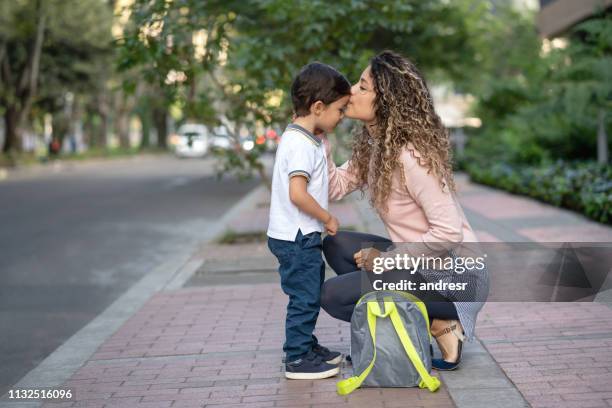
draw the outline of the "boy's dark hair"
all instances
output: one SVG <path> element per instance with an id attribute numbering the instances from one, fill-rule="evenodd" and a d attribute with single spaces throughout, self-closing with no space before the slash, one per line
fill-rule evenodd
<path id="1" fill-rule="evenodd" d="M 345 76 L 329 65 L 318 62 L 312 62 L 303 67 L 295 78 L 291 87 L 291 95 L 295 114 L 299 117 L 308 115 L 312 104 L 319 100 L 327 105 L 351 93 L 351 85 Z"/>

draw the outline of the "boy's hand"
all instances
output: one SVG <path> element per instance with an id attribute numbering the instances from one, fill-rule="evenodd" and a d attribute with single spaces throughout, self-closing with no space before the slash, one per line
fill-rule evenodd
<path id="1" fill-rule="evenodd" d="M 328 234 L 331 235 L 335 235 L 337 232 L 339 227 L 339 223 L 336 217 L 335 217 L 331 214 L 330 213 L 330 217 L 328 220 L 324 225 Z"/>

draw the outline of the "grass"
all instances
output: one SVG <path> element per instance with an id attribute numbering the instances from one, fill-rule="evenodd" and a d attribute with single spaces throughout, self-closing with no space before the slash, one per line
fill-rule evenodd
<path id="1" fill-rule="evenodd" d="M 228 245 L 250 243 L 259 243 L 264 242 L 268 239 L 265 231 L 260 231 L 244 233 L 238 233 L 232 230 L 228 230 L 220 237 L 216 241 L 217 243 L 222 244 Z"/>
<path id="2" fill-rule="evenodd" d="M 239 233 L 232 230 L 227 230 L 223 235 L 216 240 L 216 243 L 220 244 L 229 245 L 267 242 L 267 235 L 265 231 L 256 231 L 243 233 Z M 341 230 L 350 231 L 356 231 L 356 227 L 352 225 L 346 226 L 341 226 Z"/>
<path id="3" fill-rule="evenodd" d="M 126 157 L 142 154 L 165 154 L 170 150 L 154 147 L 148 148 L 91 148 L 84 152 L 73 154 L 60 154 L 54 157 L 44 156 L 40 156 L 30 153 L 13 153 L 9 155 L 5 154 L 0 155 L 0 167 L 7 167 L 7 168 L 28 166 L 36 164 L 45 163 L 56 160 L 65 161 L 80 161 L 98 158 L 108 159 Z"/>
<path id="4" fill-rule="evenodd" d="M 131 156 L 141 154 L 161 154 L 168 153 L 170 150 L 154 147 L 147 148 L 115 148 L 111 149 L 105 148 L 98 148 L 87 150 L 86 152 L 70 155 L 60 156 L 61 159 L 76 160 L 84 160 L 92 158 L 113 158 Z"/>

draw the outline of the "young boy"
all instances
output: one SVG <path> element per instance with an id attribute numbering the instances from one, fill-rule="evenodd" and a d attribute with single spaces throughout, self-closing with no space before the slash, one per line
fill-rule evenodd
<path id="1" fill-rule="evenodd" d="M 295 116 L 284 132 L 277 150 L 273 173 L 269 228 L 267 232 L 269 249 L 278 258 L 282 289 L 289 297 L 285 326 L 286 337 L 283 349 L 285 353 L 285 376 L 290 379 L 321 379 L 336 375 L 342 355 L 319 345 L 313 333 L 320 308 L 320 293 L 324 278 L 324 266 L 321 235 L 324 229 L 333 236 L 338 230 L 338 220 L 328 212 L 328 184 L 327 165 L 324 145 L 315 133 L 332 131 L 343 117 L 344 109 L 349 99 L 351 85 L 345 77 L 333 68 L 322 63 L 314 62 L 303 67 L 292 84 L 291 93 Z"/>

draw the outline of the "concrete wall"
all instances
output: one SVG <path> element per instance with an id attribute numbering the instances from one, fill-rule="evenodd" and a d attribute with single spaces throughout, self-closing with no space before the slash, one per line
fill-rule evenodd
<path id="1" fill-rule="evenodd" d="M 594 14 L 599 9 L 604 9 L 612 6 L 612 0 L 540 0 L 540 4 L 541 8 L 537 18 L 537 23 L 538 29 L 541 35 L 548 38 L 558 36 L 574 25 Z"/>

